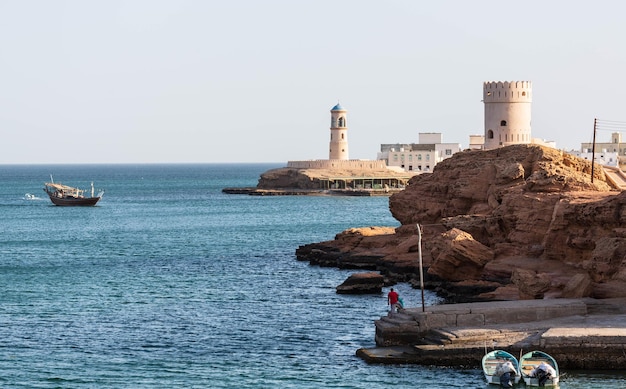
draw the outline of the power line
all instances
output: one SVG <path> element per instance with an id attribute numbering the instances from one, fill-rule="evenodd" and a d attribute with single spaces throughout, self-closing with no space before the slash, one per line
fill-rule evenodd
<path id="1" fill-rule="evenodd" d="M 598 122 L 615 123 L 617 123 L 626 124 L 626 121 L 616 121 L 612 120 L 598 119 Z"/>
<path id="2" fill-rule="evenodd" d="M 597 118 L 595 122 L 596 126 L 596 130 L 603 131 L 611 131 L 615 132 L 617 130 L 626 131 L 626 121 L 604 120 L 598 119 Z"/>

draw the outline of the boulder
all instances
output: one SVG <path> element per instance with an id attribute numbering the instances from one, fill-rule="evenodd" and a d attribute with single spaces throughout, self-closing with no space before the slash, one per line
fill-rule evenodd
<path id="1" fill-rule="evenodd" d="M 433 260 L 428 272 L 441 278 L 452 281 L 459 281 L 471 279 L 480 279 L 483 268 L 494 256 L 493 250 L 477 241 L 468 233 L 454 227 L 453 229 L 440 235 L 433 249 L 434 254 L 432 254 Z"/>
<path id="2" fill-rule="evenodd" d="M 384 277 L 378 273 L 374 272 L 369 272 L 365 273 L 356 273 L 351 275 L 340 285 L 336 287 L 337 294 L 380 294 L 384 285 Z"/>

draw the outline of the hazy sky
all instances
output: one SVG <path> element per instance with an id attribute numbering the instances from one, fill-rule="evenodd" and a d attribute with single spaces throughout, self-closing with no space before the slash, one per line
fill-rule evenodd
<path id="1" fill-rule="evenodd" d="M 0 0 L 0 164 L 30 163 L 274 162 L 328 158 L 330 110 L 338 101 L 348 110 L 349 143 L 351 159 L 375 159 L 381 143 L 417 143 L 419 132 L 442 132 L 443 140 L 467 147 L 469 134 L 484 134 L 482 87 L 484 81 L 533 81 L 532 137 L 556 141 L 559 149 L 580 149 L 580 143 L 592 141 L 594 119 L 626 121 L 626 1 L 494 1 L 242 0 L 212 1 L 208 0 L 44 1 Z M 610 132 L 599 132 L 598 141 L 610 141 Z"/>

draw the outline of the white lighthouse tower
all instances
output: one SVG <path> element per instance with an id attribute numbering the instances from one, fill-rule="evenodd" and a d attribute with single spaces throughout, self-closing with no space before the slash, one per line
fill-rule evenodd
<path id="1" fill-rule="evenodd" d="M 347 123 L 346 117 L 347 111 L 338 102 L 331 110 L 331 125 L 330 129 L 331 133 L 329 152 L 329 160 L 348 160 L 349 156 L 348 152 Z"/>
<path id="2" fill-rule="evenodd" d="M 484 82 L 483 93 L 485 129 L 485 138 L 484 149 L 487 150 L 514 144 L 531 144 L 531 119 L 532 85 L 531 81 L 516 81 L 514 82 Z"/>

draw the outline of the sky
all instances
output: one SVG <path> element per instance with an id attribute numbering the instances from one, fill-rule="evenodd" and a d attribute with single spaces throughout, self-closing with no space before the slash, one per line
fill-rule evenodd
<path id="1" fill-rule="evenodd" d="M 375 159 L 382 143 L 417 143 L 419 132 L 441 132 L 444 141 L 468 147 L 469 135 L 484 133 L 483 83 L 487 81 L 532 81 L 532 137 L 556 142 L 558 149 L 580 149 L 580 144 L 592 141 L 594 119 L 626 122 L 626 1 L 530 1 L 302 0 L 118 0 L 96 1 L 0 0 L 0 164 L 93 163 L 198 163 L 279 162 L 328 158 L 331 108 L 339 102 L 346 109 L 350 159 Z M 610 141 L 610 131 L 597 133 L 598 142 Z"/>

